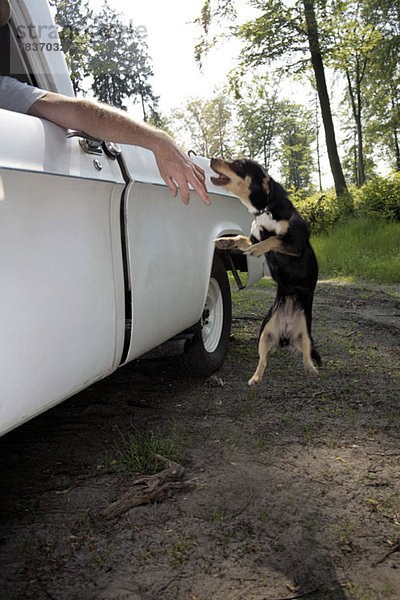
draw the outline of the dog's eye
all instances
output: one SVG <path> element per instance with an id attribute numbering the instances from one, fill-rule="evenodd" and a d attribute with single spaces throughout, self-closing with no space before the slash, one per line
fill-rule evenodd
<path id="1" fill-rule="evenodd" d="M 235 173 L 239 176 L 243 178 L 245 176 L 244 161 L 240 159 L 237 160 L 236 160 L 232 163 L 232 167 Z"/>

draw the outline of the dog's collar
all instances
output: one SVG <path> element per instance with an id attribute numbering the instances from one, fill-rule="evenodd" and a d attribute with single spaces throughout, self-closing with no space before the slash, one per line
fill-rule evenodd
<path id="1" fill-rule="evenodd" d="M 257 210 L 257 211 L 253 213 L 256 218 L 264 214 L 270 214 L 270 212 L 268 208 L 264 208 L 264 209 Z"/>

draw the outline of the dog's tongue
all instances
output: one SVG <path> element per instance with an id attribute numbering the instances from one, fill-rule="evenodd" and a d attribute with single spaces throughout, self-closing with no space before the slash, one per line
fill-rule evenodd
<path id="1" fill-rule="evenodd" d="M 230 180 L 228 177 L 222 174 L 218 174 L 218 176 L 211 176 L 210 178 L 213 184 L 218 186 L 219 185 L 226 185 Z"/>

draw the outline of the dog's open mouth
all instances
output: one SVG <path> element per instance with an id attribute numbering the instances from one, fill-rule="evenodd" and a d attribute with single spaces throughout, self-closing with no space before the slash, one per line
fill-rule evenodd
<path id="1" fill-rule="evenodd" d="M 214 169 L 213 170 L 219 175 L 217 176 L 211 176 L 210 178 L 213 184 L 219 186 L 227 185 L 231 180 L 230 179 L 230 178 Z"/>

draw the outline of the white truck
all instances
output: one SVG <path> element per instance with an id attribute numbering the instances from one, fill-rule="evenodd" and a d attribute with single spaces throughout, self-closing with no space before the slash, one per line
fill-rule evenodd
<path id="1" fill-rule="evenodd" d="M 1 147 L 0 152 L 0 435 L 4 433 L 158 347 L 170 352 L 182 352 L 194 371 L 207 376 L 223 363 L 230 330 L 231 308 L 226 269 L 234 266 L 227 256 L 215 251 L 213 240 L 220 236 L 249 232 L 250 215 L 240 202 L 207 182 L 212 206 L 206 207 L 192 190 L 189 207 L 173 197 L 160 176 L 152 153 L 136 146 L 117 146 L 85 139 L 83 132 L 69 132 L 49 122 L 31 116 L 0 110 Z M 45 0 L 13 0 L 12 19 L 0 32 L 10 46 L 11 70 L 19 79 L 51 91 L 73 96 L 72 87 L 48 4 Z M 248 286 L 262 276 L 262 262 L 251 258 L 248 263 Z M 209 162 L 204 158 L 195 158 L 210 176 Z"/>

